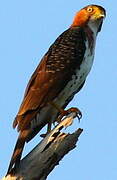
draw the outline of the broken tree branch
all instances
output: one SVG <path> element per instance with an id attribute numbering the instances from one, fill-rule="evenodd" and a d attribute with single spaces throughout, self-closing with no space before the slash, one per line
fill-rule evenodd
<path id="1" fill-rule="evenodd" d="M 19 167 L 17 168 L 19 169 L 15 169 L 14 175 L 7 175 L 9 176 L 3 178 L 2 180 L 17 180 L 15 179 L 22 180 L 46 180 L 46 179 L 49 174 L 54 168 L 57 164 L 58 165 L 60 160 L 70 151 L 76 147 L 76 144 L 81 133 L 82 133 L 83 129 L 77 129 L 74 133 L 70 134 L 62 132 L 60 131 L 72 124 L 74 119 L 77 115 L 75 112 L 73 112 L 70 114 L 59 124 L 39 143 L 27 156 L 22 159 Z"/>

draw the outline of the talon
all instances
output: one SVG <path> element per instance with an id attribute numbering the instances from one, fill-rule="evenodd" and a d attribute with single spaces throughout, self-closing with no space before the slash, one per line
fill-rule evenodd
<path id="1" fill-rule="evenodd" d="M 69 114 L 73 112 L 76 112 L 77 115 L 76 116 L 78 119 L 80 123 L 80 119 L 82 118 L 82 114 L 80 110 L 77 108 L 73 107 L 67 110 L 63 110 L 57 119 L 57 122 L 60 123 L 63 117 L 68 115 Z"/>

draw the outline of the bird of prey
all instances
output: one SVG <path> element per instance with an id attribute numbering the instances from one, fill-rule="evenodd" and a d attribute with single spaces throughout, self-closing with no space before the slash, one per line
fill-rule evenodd
<path id="1" fill-rule="evenodd" d="M 71 26 L 60 35 L 50 47 L 46 54 L 43 57 L 40 63 L 33 74 L 27 86 L 23 100 L 18 113 L 13 123 L 13 128 L 17 127 L 19 132 L 19 136 L 11 159 L 7 174 L 11 173 L 12 167 L 17 168 L 20 162 L 21 157 L 25 142 L 29 142 L 42 128 L 46 125 L 50 126 L 53 122 L 57 121 L 57 117 L 58 117 L 65 112 L 64 109 L 73 98 L 76 93 L 78 93 L 83 86 L 85 82 L 86 78 L 90 71 L 93 63 L 96 39 L 98 32 L 100 32 L 102 26 L 103 20 L 106 16 L 106 12 L 104 8 L 98 5 L 88 5 L 76 13 L 75 17 Z M 71 108 L 74 112 L 77 108 Z M 79 117 L 81 114 L 79 110 L 78 110 Z"/>

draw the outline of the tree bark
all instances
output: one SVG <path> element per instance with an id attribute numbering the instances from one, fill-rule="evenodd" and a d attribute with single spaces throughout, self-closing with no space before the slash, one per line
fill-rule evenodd
<path id="1" fill-rule="evenodd" d="M 56 165 L 58 165 L 60 160 L 70 151 L 76 147 L 76 144 L 81 133 L 82 133 L 83 129 L 78 129 L 73 133 L 71 134 L 62 132 L 60 131 L 72 124 L 74 119 L 77 115 L 75 112 L 73 112 L 69 115 L 48 134 L 32 151 L 26 156 L 22 159 L 19 168 L 14 170 L 14 175 L 7 175 L 9 176 L 3 178 L 2 180 L 46 180 L 49 173 L 53 170 Z"/>

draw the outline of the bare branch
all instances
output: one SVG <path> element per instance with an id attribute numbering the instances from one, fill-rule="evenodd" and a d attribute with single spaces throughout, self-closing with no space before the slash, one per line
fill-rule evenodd
<path id="1" fill-rule="evenodd" d="M 82 133 L 83 129 L 77 129 L 74 133 L 70 134 L 68 134 L 60 131 L 62 130 L 68 126 L 70 126 L 73 122 L 74 118 L 78 115 L 74 112 L 73 112 L 68 116 L 58 125 L 35 147 L 28 155 L 21 160 L 20 166 L 16 169 L 14 174 L 13 176 L 9 175 L 8 176 L 3 178 L 2 180 L 17 180 L 15 179 L 22 180 L 37 180 L 35 179 L 42 180 L 46 180 L 46 179 L 49 174 L 54 168 L 55 166 L 59 164 L 59 162 L 68 152 L 76 147 L 76 144 L 81 133 Z"/>

